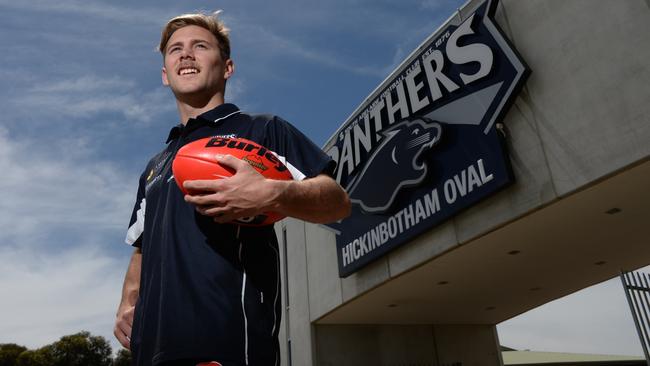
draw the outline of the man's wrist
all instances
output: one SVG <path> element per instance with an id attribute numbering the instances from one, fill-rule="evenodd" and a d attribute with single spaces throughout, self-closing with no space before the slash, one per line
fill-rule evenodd
<path id="1" fill-rule="evenodd" d="M 269 179 L 271 186 L 271 191 L 274 192 L 270 207 L 267 211 L 271 211 L 281 213 L 285 210 L 287 204 L 290 200 L 290 191 L 293 181 L 287 180 L 277 180 Z"/>

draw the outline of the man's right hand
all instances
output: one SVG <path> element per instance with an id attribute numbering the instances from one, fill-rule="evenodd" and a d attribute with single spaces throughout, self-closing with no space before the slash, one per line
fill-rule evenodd
<path id="1" fill-rule="evenodd" d="M 116 319 L 114 330 L 114 334 L 122 346 L 130 350 L 130 345 L 132 328 L 135 306 L 124 306 L 126 307 L 119 309 Z"/>

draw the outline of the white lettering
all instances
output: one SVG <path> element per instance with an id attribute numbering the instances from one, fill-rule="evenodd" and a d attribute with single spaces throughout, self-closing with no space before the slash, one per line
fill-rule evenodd
<path id="1" fill-rule="evenodd" d="M 390 217 L 388 221 L 388 229 L 390 238 L 395 238 L 398 233 L 398 226 L 395 218 L 394 217 Z"/>
<path id="2" fill-rule="evenodd" d="M 458 174 L 454 175 L 454 177 L 453 178 L 456 184 L 457 189 L 460 194 L 461 198 L 465 196 L 467 192 L 467 184 L 466 171 L 464 168 L 460 173 L 460 178 Z"/>
<path id="3" fill-rule="evenodd" d="M 460 65 L 472 62 L 478 62 L 480 66 L 476 73 L 471 75 L 460 73 L 460 77 L 466 85 L 484 77 L 491 71 L 493 62 L 493 54 L 490 48 L 486 45 L 478 43 L 470 44 L 463 46 L 458 46 L 458 41 L 462 36 L 475 34 L 471 27 L 474 15 L 472 15 L 452 33 L 446 45 L 446 50 L 447 56 L 452 63 Z"/>
<path id="4" fill-rule="evenodd" d="M 420 100 L 418 93 L 420 89 L 424 86 L 423 82 L 416 84 L 415 79 L 421 72 L 420 64 L 418 60 L 412 67 L 411 71 L 406 77 L 406 82 L 410 100 L 412 113 L 415 113 L 429 104 L 429 100 L 426 95 Z"/>
<path id="5" fill-rule="evenodd" d="M 361 256 L 361 249 L 359 243 L 359 239 L 355 239 L 352 244 L 353 245 L 352 250 L 353 248 L 353 256 L 355 260 L 358 260 Z"/>
<path id="6" fill-rule="evenodd" d="M 343 262 L 343 266 L 345 266 L 350 263 L 352 262 L 352 260 L 350 252 L 350 244 L 349 244 L 342 248 Z"/>
<path id="7" fill-rule="evenodd" d="M 397 221 L 398 225 L 398 230 L 399 232 L 403 232 L 404 231 L 403 226 L 402 217 L 404 213 L 404 210 L 400 210 L 394 216 Z"/>
<path id="8" fill-rule="evenodd" d="M 379 141 L 381 137 L 378 133 L 383 129 L 381 118 L 381 111 L 383 108 L 385 104 L 383 100 L 383 99 L 377 102 L 375 107 L 370 111 L 370 117 L 374 119 L 375 127 L 375 133 L 377 133 L 376 140 Z"/>
<path id="9" fill-rule="evenodd" d="M 391 125 L 396 122 L 395 115 L 398 111 L 401 119 L 406 118 L 409 114 L 408 105 L 407 105 L 403 82 L 399 82 L 396 86 L 397 96 L 397 101 L 393 103 L 392 93 L 388 92 L 386 95 L 386 107 L 388 115 L 389 124 Z"/>
<path id="10" fill-rule="evenodd" d="M 444 190 L 445 198 L 447 203 L 450 204 L 454 203 L 457 197 L 456 188 L 454 184 L 453 179 L 449 179 L 445 181 L 444 186 Z"/>
<path id="11" fill-rule="evenodd" d="M 425 72 L 431 94 L 432 102 L 442 98 L 442 92 L 438 83 L 438 80 L 450 93 L 456 90 L 460 87 L 442 73 L 444 65 L 444 60 L 442 52 L 438 50 L 435 50 L 423 59 Z"/>
<path id="12" fill-rule="evenodd" d="M 426 216 L 424 208 L 420 199 L 415 200 L 415 207 L 416 217 L 415 221 L 416 225 L 418 223 L 422 220 L 426 218 Z"/>
<path id="13" fill-rule="evenodd" d="M 480 187 L 482 184 L 474 166 L 472 165 L 468 167 L 468 193 L 472 192 L 474 187 Z"/>
<path id="14" fill-rule="evenodd" d="M 387 228 L 387 224 L 384 222 L 382 222 L 378 227 L 380 235 L 380 243 L 383 244 L 388 240 L 389 236 Z"/>
<path id="15" fill-rule="evenodd" d="M 370 233 L 371 235 L 371 240 L 373 244 L 373 247 L 377 247 L 381 245 L 381 239 L 379 231 L 377 227 L 373 229 L 372 229 Z"/>
<path id="16" fill-rule="evenodd" d="M 440 204 L 437 189 L 434 188 L 430 194 L 426 194 L 424 197 L 425 202 L 426 214 L 428 216 L 430 216 L 440 210 Z"/>
<path id="17" fill-rule="evenodd" d="M 403 211 L 404 213 L 404 217 L 406 225 L 406 229 L 410 228 L 410 227 L 415 225 L 415 218 L 413 210 L 412 204 L 408 205 Z"/>
<path id="18" fill-rule="evenodd" d="M 353 155 L 352 150 L 352 144 L 350 135 L 349 131 L 345 133 L 342 149 L 341 158 L 338 163 L 337 175 L 336 179 L 339 183 L 341 181 L 341 177 L 344 171 L 343 167 L 347 164 L 347 173 L 348 175 L 353 171 L 354 167 Z"/>
<path id="19" fill-rule="evenodd" d="M 485 171 L 485 170 L 482 159 L 480 159 L 476 162 L 478 163 L 479 171 L 481 178 L 482 183 L 484 184 L 492 180 L 493 178 L 493 174 L 490 174 L 486 176 Z"/>
<path id="20" fill-rule="evenodd" d="M 364 130 L 362 130 L 358 123 L 353 127 L 354 141 L 354 149 L 355 154 L 354 158 L 355 162 L 355 167 L 359 165 L 361 157 L 360 145 L 363 145 L 365 152 L 369 152 L 372 147 L 371 142 L 371 134 L 369 120 L 368 118 L 364 118 Z"/>

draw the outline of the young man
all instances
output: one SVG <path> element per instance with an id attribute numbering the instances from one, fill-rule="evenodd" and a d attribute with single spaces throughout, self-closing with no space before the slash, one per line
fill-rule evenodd
<path id="1" fill-rule="evenodd" d="M 280 295 L 278 246 L 273 226 L 248 227 L 231 224 L 232 220 L 271 211 L 317 223 L 331 222 L 347 216 L 350 210 L 348 196 L 330 176 L 334 167 L 333 161 L 289 123 L 275 116 L 245 114 L 234 105 L 223 103 L 226 82 L 234 72 L 227 30 L 215 15 L 191 14 L 172 18 L 163 30 L 159 48 L 163 56 L 162 82 L 171 88 L 175 96 L 181 123 L 170 130 L 166 148 L 151 159 L 140 178 L 138 193 L 126 241 L 135 247 L 126 275 L 114 332 L 121 345 L 131 349 L 134 365 L 279 365 L 278 334 L 280 318 Z M 219 157 L 219 163 L 231 167 L 236 173 L 228 179 L 185 182 L 185 187 L 201 194 L 183 196 L 172 177 L 171 164 L 176 152 L 186 143 L 209 136 L 241 137 L 255 141 L 272 150 L 285 159 L 294 177 L 292 181 L 267 180 L 247 163 L 230 156 Z"/>

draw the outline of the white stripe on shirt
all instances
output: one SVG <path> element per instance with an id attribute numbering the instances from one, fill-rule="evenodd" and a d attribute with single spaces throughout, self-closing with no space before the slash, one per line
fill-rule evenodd
<path id="1" fill-rule="evenodd" d="M 145 198 L 142 198 L 139 209 L 136 214 L 136 220 L 129 228 L 125 240 L 126 244 L 132 245 L 136 242 L 143 232 L 144 228 L 145 212 L 146 202 Z"/>

